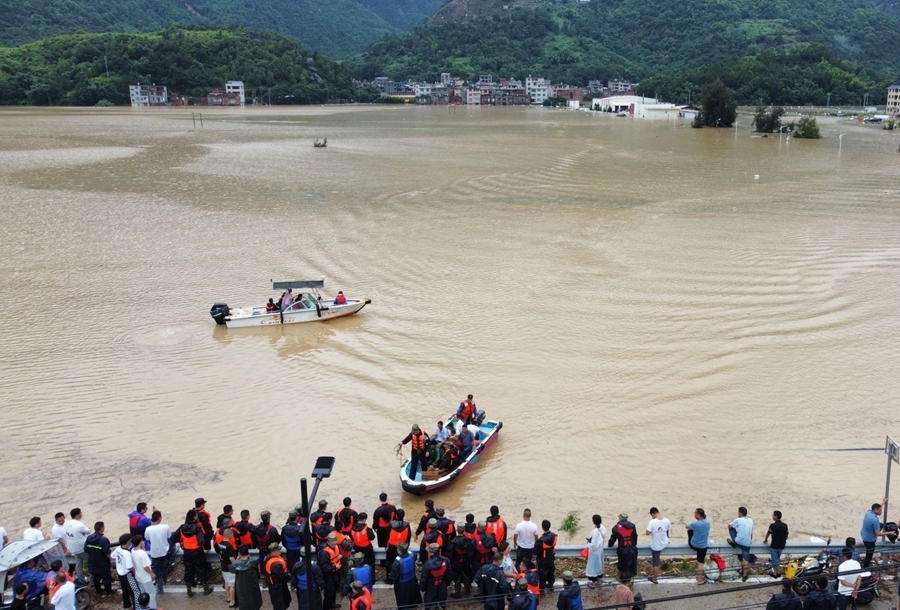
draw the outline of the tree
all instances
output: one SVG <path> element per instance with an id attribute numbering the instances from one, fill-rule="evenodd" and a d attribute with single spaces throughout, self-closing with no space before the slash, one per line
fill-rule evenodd
<path id="1" fill-rule="evenodd" d="M 731 94 L 720 78 L 703 88 L 702 96 L 702 106 L 703 125 L 717 127 L 731 127 L 736 119 L 736 104 L 733 100 Z"/>
<path id="2" fill-rule="evenodd" d="M 756 132 L 763 133 L 773 133 L 779 131 L 782 126 L 781 119 L 785 113 L 784 107 L 779 106 L 773 107 L 771 111 L 767 112 L 763 106 L 757 107 L 753 122 Z"/>
<path id="3" fill-rule="evenodd" d="M 821 138 L 820 132 L 815 118 L 807 116 L 799 119 L 793 133 L 794 137 L 798 138 L 819 139 Z"/>

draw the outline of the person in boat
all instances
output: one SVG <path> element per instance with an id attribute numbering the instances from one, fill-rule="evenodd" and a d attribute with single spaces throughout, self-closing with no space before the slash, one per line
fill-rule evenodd
<path id="1" fill-rule="evenodd" d="M 457 418 L 465 424 L 470 423 L 474 423 L 477 411 L 476 405 L 474 403 L 472 394 L 468 394 L 467 398 L 463 401 L 460 404 L 457 411 Z"/>
<path id="2" fill-rule="evenodd" d="M 293 310 L 306 309 L 307 307 L 306 303 L 303 300 L 303 293 L 299 293 L 297 297 L 293 300 Z"/>
<path id="3" fill-rule="evenodd" d="M 281 311 L 287 311 L 290 307 L 293 301 L 292 289 L 288 288 L 283 294 L 281 298 Z"/>
<path id="4" fill-rule="evenodd" d="M 279 310 L 279 305 L 275 303 L 273 298 L 269 298 L 267 303 L 266 306 L 266 311 L 271 313 Z"/>
<path id="5" fill-rule="evenodd" d="M 334 305 L 345 305 L 347 301 L 345 296 L 343 292 L 339 291 L 333 302 Z"/>
<path id="6" fill-rule="evenodd" d="M 433 437 L 437 443 L 443 443 L 450 435 L 449 429 L 444 427 L 443 421 L 438 421 L 436 430 Z"/>
<path id="7" fill-rule="evenodd" d="M 468 425 L 464 424 L 460 433 L 458 436 L 461 450 L 461 459 L 464 460 L 472 453 L 476 442 L 475 435 L 468 429 Z"/>
<path id="8" fill-rule="evenodd" d="M 411 456 L 409 470 L 410 478 L 414 479 L 418 471 L 420 464 L 423 468 L 427 468 L 426 461 L 426 443 L 430 437 L 423 432 L 417 424 L 413 424 L 411 431 L 401 442 L 401 445 L 411 443 Z"/>
<path id="9" fill-rule="evenodd" d="M 456 442 L 449 440 L 444 445 L 445 447 L 441 465 L 443 469 L 454 470 L 459 464 L 460 450 Z"/>

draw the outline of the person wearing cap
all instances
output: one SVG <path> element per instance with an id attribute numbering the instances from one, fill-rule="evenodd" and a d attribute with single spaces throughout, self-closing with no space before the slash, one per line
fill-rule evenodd
<path id="1" fill-rule="evenodd" d="M 572 571 L 566 570 L 562 572 L 563 584 L 563 588 L 559 593 L 557 601 L 557 610 L 583 610 L 582 598 L 580 584 L 575 580 Z"/>
<path id="2" fill-rule="evenodd" d="M 477 411 L 477 408 L 473 400 L 473 394 L 468 394 L 467 398 L 462 401 L 459 406 L 456 415 L 458 420 L 462 422 L 463 424 L 474 423 Z"/>
<path id="3" fill-rule="evenodd" d="M 285 556 L 288 566 L 292 567 L 300 558 L 299 552 L 303 547 L 303 529 L 298 521 L 300 512 L 295 509 L 289 512 L 288 518 L 285 524 L 282 528 L 281 534 L 282 542 L 285 547 Z"/>
<path id="4" fill-rule="evenodd" d="M 433 500 L 429 499 L 424 502 L 425 509 L 420 518 L 418 526 L 415 532 L 415 540 L 417 540 L 422 533 L 427 533 L 427 527 L 429 520 L 436 517 L 436 513 Z"/>
<path id="5" fill-rule="evenodd" d="M 235 603 L 232 607 L 236 606 L 243 610 L 260 610 L 263 604 L 259 583 L 259 577 L 258 560 L 250 558 L 248 545 L 241 544 L 238 548 L 238 558 L 231 563 L 228 569 L 235 574 Z"/>
<path id="6" fill-rule="evenodd" d="M 394 591 L 397 607 L 404 610 L 414 608 L 423 602 L 416 578 L 415 565 L 415 557 L 409 551 L 407 542 L 402 542 L 397 545 L 397 554 L 390 566 L 388 582 L 393 584 Z"/>
<path id="7" fill-rule="evenodd" d="M 349 595 L 350 605 L 350 610 L 372 610 L 372 605 L 373 601 L 371 595 L 371 590 L 367 588 L 361 581 L 353 581 L 351 585 L 351 590 Z"/>
<path id="8" fill-rule="evenodd" d="M 311 578 L 312 598 L 312 607 L 310 607 L 309 602 L 307 565 L 305 557 L 305 549 L 301 548 L 300 553 L 300 557 L 297 562 L 292 567 L 291 571 L 297 591 L 298 599 L 298 606 L 299 610 L 322 610 L 322 593 L 325 587 L 323 573 L 319 565 L 314 561 L 309 565 L 309 570 Z"/>
<path id="9" fill-rule="evenodd" d="M 332 518 L 332 513 L 326 512 L 319 520 L 319 524 L 313 528 L 313 532 L 316 546 L 320 549 L 325 543 L 329 534 L 336 531 L 334 526 L 331 524 Z"/>
<path id="10" fill-rule="evenodd" d="M 264 565 L 264 573 L 267 579 L 269 595 L 273 610 L 285 610 L 291 605 L 291 598 L 288 586 L 291 578 L 287 562 L 282 556 L 282 549 L 280 543 L 272 542 L 267 546 L 268 557 Z"/>
<path id="11" fill-rule="evenodd" d="M 383 491 L 379 496 L 380 503 L 373 513 L 373 528 L 377 537 L 377 543 L 379 548 L 386 548 L 390 531 L 390 522 L 394 520 L 396 512 L 396 508 L 394 504 L 388 501 L 388 495 Z M 386 562 L 382 565 L 388 565 Z"/>
<path id="12" fill-rule="evenodd" d="M 212 543 L 214 536 L 214 529 L 212 525 L 212 515 L 205 509 L 206 501 L 202 496 L 195 499 L 195 510 L 197 513 L 199 525 L 202 529 L 204 536 L 204 541 L 203 546 L 204 550 L 210 550 L 212 547 Z"/>
<path id="13" fill-rule="evenodd" d="M 405 519 L 405 510 L 401 508 L 396 510 L 395 515 L 395 519 L 391 521 L 388 542 L 386 549 L 386 565 L 390 567 L 386 579 L 387 584 L 391 584 L 392 580 L 393 567 L 399 552 L 399 544 L 404 543 L 408 548 L 411 537 L 411 528 L 409 523 Z"/>
<path id="14" fill-rule="evenodd" d="M 351 559 L 350 566 L 344 579 L 343 591 L 343 595 L 349 596 L 351 591 L 351 584 L 355 581 L 361 582 L 370 591 L 374 590 L 375 576 L 374 567 L 367 564 L 363 553 L 355 553 Z"/>
<path id="15" fill-rule="evenodd" d="M 438 522 L 436 518 L 430 518 L 427 524 L 425 537 L 424 535 L 420 549 L 420 562 L 424 564 L 428 557 L 427 552 L 428 545 L 435 544 L 440 548 L 443 547 L 444 541 L 443 535 L 438 528 Z"/>
<path id="16" fill-rule="evenodd" d="M 466 597 L 471 596 L 471 583 L 474 576 L 474 571 L 472 565 L 475 552 L 475 543 L 472 539 L 464 535 L 457 535 L 449 541 L 447 556 L 450 562 L 451 572 L 451 577 L 454 587 L 454 592 L 450 595 L 455 599 L 460 598 L 461 594 L 460 589 L 464 584 Z"/>
<path id="17" fill-rule="evenodd" d="M 199 516 L 196 510 L 192 509 L 186 512 L 185 523 L 179 527 L 173 536 L 172 541 L 180 544 L 182 548 L 182 562 L 184 566 L 184 580 L 189 598 L 193 596 L 193 588 L 198 582 L 203 588 L 205 595 L 213 592 L 208 583 L 208 572 L 206 559 L 204 551 L 205 538 L 202 526 L 199 521 Z"/>
<path id="18" fill-rule="evenodd" d="M 271 523 L 271 512 L 267 510 L 263 510 L 260 514 L 260 522 L 255 529 L 255 536 L 261 560 L 266 557 L 269 548 L 271 544 L 276 543 L 280 548 L 281 537 L 277 529 Z"/>
<path id="19" fill-rule="evenodd" d="M 498 551 L 498 545 L 494 536 L 486 532 L 486 522 L 480 521 L 477 525 L 477 530 L 476 534 L 472 539 L 475 546 L 475 554 L 473 558 L 473 573 L 481 567 L 488 564 L 492 561 L 493 554 Z"/>
<path id="20" fill-rule="evenodd" d="M 357 516 L 357 522 L 352 529 L 349 535 L 353 542 L 355 552 L 362 553 L 366 564 L 370 565 L 374 572 L 375 562 L 375 554 L 373 544 L 375 537 L 375 533 L 368 525 L 368 514 L 364 512 L 360 512 Z"/>
<path id="21" fill-rule="evenodd" d="M 488 534 L 493 534 L 498 543 L 506 542 L 507 538 L 508 530 L 506 523 L 500 515 L 498 506 L 494 505 L 489 508 L 490 514 L 486 520 L 486 530 Z"/>
<path id="22" fill-rule="evenodd" d="M 620 581 L 624 583 L 629 583 L 636 573 L 637 565 L 637 544 L 638 536 L 636 526 L 629 521 L 627 513 L 619 513 L 618 522 L 613 526 L 607 546 L 610 548 L 617 544 L 617 564 Z"/>
<path id="23" fill-rule="evenodd" d="M 426 459 L 426 443 L 430 437 L 423 432 L 417 424 L 413 424 L 411 431 L 401 442 L 397 447 L 398 452 L 402 445 L 411 443 L 411 456 L 407 473 L 410 478 L 415 480 L 420 467 L 427 468 Z"/>
<path id="24" fill-rule="evenodd" d="M 437 608 L 445 608 L 448 595 L 448 586 L 450 575 L 450 567 L 448 559 L 440 554 L 440 543 L 427 543 L 427 559 L 422 566 L 419 587 L 423 594 L 425 610 L 431 610 Z"/>
<path id="25" fill-rule="evenodd" d="M 358 518 L 358 513 L 352 507 L 352 499 L 346 496 L 343 500 L 343 506 L 335 515 L 335 519 L 339 519 L 342 522 L 343 526 L 340 531 L 346 535 L 349 535 Z"/>
<path id="26" fill-rule="evenodd" d="M 542 534 L 535 544 L 537 563 L 537 568 L 539 573 L 541 592 L 552 591 L 555 580 L 555 551 L 559 537 L 551 530 L 551 523 L 548 519 L 541 522 Z"/>
<path id="27" fill-rule="evenodd" d="M 318 503 L 318 509 L 310 515 L 310 525 L 314 528 L 322 523 L 322 521 L 326 514 L 329 514 L 327 510 L 328 504 L 327 500 L 320 500 Z"/>
<path id="28" fill-rule="evenodd" d="M 523 577 L 519 577 L 516 582 L 515 592 L 513 597 L 509 603 L 509 610 L 536 610 L 538 602 L 537 596 L 529 590 L 527 580 Z"/>
<path id="29" fill-rule="evenodd" d="M 338 546 L 338 538 L 336 532 L 332 532 L 327 535 L 326 542 L 319 552 L 318 563 L 322 570 L 324 583 L 324 593 L 323 610 L 330 610 L 336 607 L 336 601 L 339 585 L 339 577 L 342 566 L 342 558 L 340 550 Z"/>
<path id="30" fill-rule="evenodd" d="M 437 528 L 443 536 L 443 544 L 441 550 L 442 555 L 447 556 L 449 549 L 449 545 L 452 540 L 457 534 L 455 527 L 455 523 L 445 515 L 445 510 L 442 506 L 435 509 L 435 517 L 437 520 Z"/>
<path id="31" fill-rule="evenodd" d="M 508 584 L 501 567 L 503 556 L 499 551 L 493 554 L 493 560 L 479 568 L 474 577 L 474 581 L 478 589 L 477 599 L 483 603 L 484 610 L 503 610 L 505 603 L 504 595 L 508 592 Z"/>

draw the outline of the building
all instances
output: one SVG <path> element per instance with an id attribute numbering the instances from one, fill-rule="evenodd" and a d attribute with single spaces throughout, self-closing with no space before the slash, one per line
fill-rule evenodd
<path id="1" fill-rule="evenodd" d="M 647 107 L 654 107 L 659 105 L 656 99 L 647 97 L 632 95 L 621 95 L 593 99 L 591 109 L 616 113 L 626 112 L 631 116 L 642 118 L 647 118 Z"/>
<path id="2" fill-rule="evenodd" d="M 229 99 L 238 99 L 240 104 L 226 104 L 229 105 L 236 105 L 245 106 L 245 89 L 242 81 L 227 81 L 225 87 L 225 93 L 229 95 Z"/>
<path id="3" fill-rule="evenodd" d="M 139 84 L 129 86 L 130 99 L 132 107 L 141 107 L 164 106 L 168 103 L 167 87 L 163 86 Z"/>
<path id="4" fill-rule="evenodd" d="M 433 84 L 423 83 L 416 83 L 414 86 L 414 93 L 416 98 L 431 96 L 433 88 Z"/>
<path id="5" fill-rule="evenodd" d="M 453 80 L 451 76 L 451 73 L 441 73 L 440 82 L 441 84 L 445 86 L 453 84 Z"/>
<path id="6" fill-rule="evenodd" d="M 892 85 L 888 90 L 886 112 L 888 115 L 895 116 L 900 114 L 900 85 Z"/>
<path id="7" fill-rule="evenodd" d="M 607 86 L 610 95 L 622 94 L 635 91 L 639 84 L 626 81 L 610 80 Z"/>
<path id="8" fill-rule="evenodd" d="M 550 82 L 543 78 L 532 78 L 530 74 L 526 79 L 525 86 L 526 92 L 530 99 L 532 105 L 542 105 L 550 95 Z"/>
<path id="9" fill-rule="evenodd" d="M 470 88 L 466 90 L 466 105 L 482 105 L 482 97 L 481 90 L 476 88 Z"/>
<path id="10" fill-rule="evenodd" d="M 205 105 L 212 106 L 229 106 L 234 107 L 243 105 L 242 99 L 239 93 L 235 91 L 229 92 L 217 88 L 210 92 L 205 100 Z"/>

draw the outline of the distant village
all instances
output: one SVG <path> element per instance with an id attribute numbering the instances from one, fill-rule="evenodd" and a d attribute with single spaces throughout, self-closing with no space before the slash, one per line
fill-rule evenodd
<path id="1" fill-rule="evenodd" d="M 549 100 L 575 110 L 584 108 L 638 118 L 663 119 L 676 118 L 692 120 L 700 110 L 695 106 L 660 102 L 656 99 L 635 94 L 639 83 L 612 79 L 605 84 L 598 80 L 589 81 L 586 87 L 578 87 L 567 84 L 555 84 L 544 78 L 535 78 L 529 75 L 524 81 L 502 78 L 496 82 L 491 74 L 480 75 L 477 81 L 471 83 L 443 72 L 438 83 L 392 81 L 386 77 L 379 77 L 370 82 L 354 81 L 358 87 L 372 85 L 381 92 L 382 97 L 419 105 L 520 106 L 543 105 Z M 165 86 L 138 83 L 130 86 L 131 107 L 180 106 L 188 105 L 187 97 L 167 90 Z M 227 81 L 222 88 L 212 89 L 205 98 L 191 100 L 192 104 L 216 107 L 242 107 L 246 105 L 245 87 L 243 81 Z M 900 85 L 893 85 L 888 89 L 887 114 L 893 116 L 900 114 Z"/>

